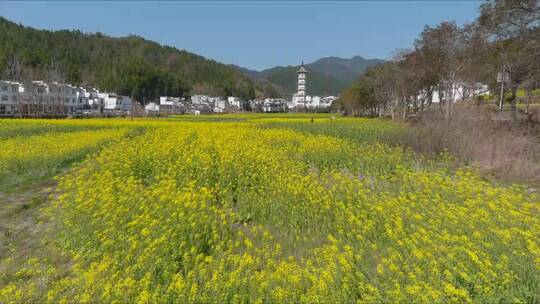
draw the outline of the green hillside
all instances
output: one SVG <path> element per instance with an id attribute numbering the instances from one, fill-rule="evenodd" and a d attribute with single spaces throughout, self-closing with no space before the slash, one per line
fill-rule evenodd
<path id="1" fill-rule="evenodd" d="M 348 86 L 348 83 L 342 82 L 335 78 L 324 75 L 320 73 L 312 72 L 308 67 L 307 84 L 307 94 L 314 95 L 323 95 L 328 94 L 333 95 L 338 93 Z M 286 94 L 291 94 L 296 91 L 297 73 L 298 67 L 288 66 L 286 67 L 277 67 L 270 69 L 261 72 L 259 77 L 267 79 L 272 83 L 281 87 Z"/>
<path id="2" fill-rule="evenodd" d="M 235 69 L 228 66 L 189 52 L 166 46 L 135 36 L 116 38 L 106 36 L 100 33 L 91 34 L 66 30 L 57 31 L 39 30 L 16 24 L 0 17 L 0 73 L 6 71 L 8 62 L 16 58 L 23 66 L 23 77 L 27 79 L 62 80 L 79 85 L 93 86 L 127 95 L 134 94 L 136 98 L 153 99 L 160 95 L 184 95 L 201 93 L 221 95 L 235 95 L 251 100 L 255 95 L 254 83 L 250 78 Z"/>

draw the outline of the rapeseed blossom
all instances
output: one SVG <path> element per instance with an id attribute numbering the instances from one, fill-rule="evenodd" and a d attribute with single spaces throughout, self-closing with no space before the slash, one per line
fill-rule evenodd
<path id="1" fill-rule="evenodd" d="M 44 212 L 55 224 L 51 237 L 56 249 L 67 254 L 71 261 L 69 272 L 61 276 L 47 261 L 29 260 L 21 270 L 20 278 L 0 288 L 0 302 L 40 301 L 45 302 L 257 302 L 349 303 L 354 302 L 538 302 L 540 291 L 540 201 L 537 195 L 520 186 L 503 186 L 484 179 L 471 169 L 448 170 L 443 164 L 423 165 L 412 152 L 399 146 L 389 146 L 376 138 L 398 132 L 400 126 L 376 120 L 338 119 L 334 121 L 318 119 L 312 124 L 301 118 L 246 116 L 243 121 L 215 122 L 193 118 L 159 121 L 114 122 L 119 138 L 58 179 L 56 194 Z M 129 135 L 125 130 L 142 129 L 141 133 Z M 34 277 L 41 285 L 26 284 Z M 79 131 L 93 134 L 99 130 Z M 90 122 L 100 126 L 107 122 Z"/>

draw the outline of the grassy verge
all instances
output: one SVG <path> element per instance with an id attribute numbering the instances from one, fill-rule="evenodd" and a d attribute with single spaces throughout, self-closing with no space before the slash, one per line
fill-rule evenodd
<path id="1" fill-rule="evenodd" d="M 451 122 L 445 122 L 442 113 L 425 113 L 420 120 L 414 123 L 412 127 L 405 128 L 401 136 L 394 142 L 411 148 L 417 152 L 426 155 L 432 155 L 444 152 L 450 153 L 453 157 L 457 166 L 470 165 L 478 167 L 483 174 L 505 182 L 521 182 L 537 186 L 540 185 L 540 130 L 536 124 L 522 123 L 513 123 L 509 121 L 497 121 L 492 119 L 492 113 L 481 107 L 456 107 Z"/>

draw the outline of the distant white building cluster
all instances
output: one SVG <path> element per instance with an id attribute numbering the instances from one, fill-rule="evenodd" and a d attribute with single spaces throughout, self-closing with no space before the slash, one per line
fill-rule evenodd
<path id="1" fill-rule="evenodd" d="M 237 97 L 230 96 L 225 99 L 221 97 L 217 97 L 205 95 L 193 95 L 189 100 L 182 97 L 161 96 L 158 103 L 154 102 L 150 103 L 145 106 L 145 112 L 150 115 L 165 114 L 199 114 L 222 113 L 226 113 L 237 112 L 241 110 L 245 107 L 246 103 Z"/>
<path id="2" fill-rule="evenodd" d="M 132 106 L 132 101 L 130 97 L 120 95 L 113 93 L 101 92 L 97 89 L 93 88 L 86 88 L 74 86 L 66 83 L 35 81 L 24 83 L 5 80 L 0 80 L 0 114 L 6 114 L 11 115 L 20 114 L 31 115 L 35 113 L 46 114 L 63 114 L 67 115 L 94 111 L 103 113 L 120 114 L 130 113 Z"/>
<path id="3" fill-rule="evenodd" d="M 140 105 L 129 97 L 109 92 L 103 92 L 98 89 L 80 87 L 65 83 L 38 81 L 20 82 L 5 80 L 0 80 L 0 115 L 74 115 L 83 114 L 124 115 L 136 112 Z M 336 96 L 310 96 L 306 94 L 307 76 L 308 71 L 302 65 L 297 72 L 297 91 L 290 100 L 271 98 L 252 100 L 243 100 L 235 96 L 229 96 L 225 98 L 205 95 L 194 95 L 189 98 L 169 96 L 162 96 L 144 106 L 144 112 L 149 115 L 200 114 L 225 113 L 232 113 L 241 111 L 276 112 L 301 111 L 328 109 L 337 98 Z"/>
<path id="4" fill-rule="evenodd" d="M 0 115 L 33 115 L 37 113 L 41 115 L 65 115 L 88 114 L 121 115 L 129 114 L 140 105 L 127 96 L 123 96 L 115 93 L 103 92 L 95 88 L 85 88 L 63 83 L 39 81 L 33 81 L 24 83 L 6 80 L 0 80 Z M 247 104 L 237 97 L 231 96 L 226 99 L 204 95 L 193 95 L 189 101 L 182 97 L 160 96 L 158 102 L 151 102 L 143 107 L 146 114 L 182 114 L 186 113 L 199 114 L 234 112 L 239 111 Z"/>

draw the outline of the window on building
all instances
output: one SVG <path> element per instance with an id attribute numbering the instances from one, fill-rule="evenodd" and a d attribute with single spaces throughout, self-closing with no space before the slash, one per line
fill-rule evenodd
<path id="1" fill-rule="evenodd" d="M 7 85 L 2 85 L 1 87 L 2 91 L 7 91 L 8 89 Z"/>
<path id="2" fill-rule="evenodd" d="M 13 101 L 17 101 L 17 95 L 12 95 L 12 99 Z"/>
<path id="3" fill-rule="evenodd" d="M 8 101 L 8 96 L 6 95 L 2 95 L 1 100 L 4 101 Z"/>

